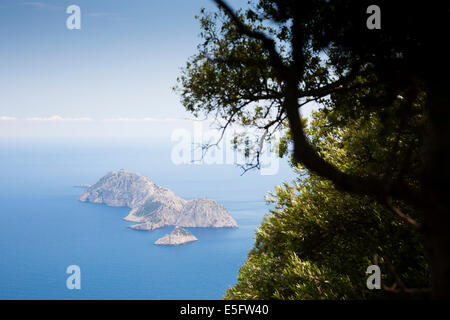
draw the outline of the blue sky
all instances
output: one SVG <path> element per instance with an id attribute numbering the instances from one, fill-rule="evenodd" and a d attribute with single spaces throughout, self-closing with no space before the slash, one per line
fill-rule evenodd
<path id="1" fill-rule="evenodd" d="M 37 132 L 46 135 L 57 134 L 71 119 L 80 122 L 130 118 L 136 119 L 149 118 L 163 119 L 184 118 L 189 116 L 184 110 L 177 95 L 170 90 L 186 60 L 196 52 L 196 46 L 199 42 L 199 25 L 194 16 L 199 13 L 201 7 L 214 8 L 211 0 L 172 0 L 168 1 L 116 0 L 74 0 L 12 1 L 0 0 L 0 135 L 32 135 Z M 81 8 L 81 30 L 67 30 L 66 25 L 66 8 L 74 3 Z M 56 129 L 49 130 L 48 125 L 38 130 L 38 122 L 47 118 Z M 53 123 L 65 121 L 59 128 Z M 31 118 L 34 122 L 23 123 Z"/>
<path id="2" fill-rule="evenodd" d="M 0 137 L 35 136 L 167 136 L 175 129 L 181 127 L 193 128 L 191 122 L 183 120 L 190 117 L 171 88 L 176 84 L 176 79 L 188 58 L 196 52 L 196 46 L 201 40 L 198 35 L 200 31 L 199 22 L 194 18 L 202 7 L 213 10 L 216 5 L 210 0 L 47 0 L 38 1 L 16 0 L 0 0 Z M 81 30 L 68 30 L 66 26 L 68 15 L 65 8 L 74 4 L 81 8 Z M 246 0 L 228 1 L 235 9 L 246 5 Z"/>
<path id="3" fill-rule="evenodd" d="M 198 24 L 194 17 L 202 6 L 213 7 L 209 0 L 131 1 L 116 0 L 62 1 L 2 1 L 0 3 L 0 67 L 2 71 L 0 77 L 1 115 L 6 116 L 29 117 L 47 116 L 56 114 L 67 117 L 112 117 L 179 116 L 183 113 L 177 98 L 170 89 L 186 59 L 195 52 L 199 30 Z M 82 30 L 67 30 L 65 22 L 68 15 L 65 11 L 70 4 L 79 4 L 82 14 Z"/>

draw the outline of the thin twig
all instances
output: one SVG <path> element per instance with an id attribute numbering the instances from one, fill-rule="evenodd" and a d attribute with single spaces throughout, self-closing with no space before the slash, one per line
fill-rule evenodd
<path id="1" fill-rule="evenodd" d="M 414 229 L 418 231 L 423 231 L 423 225 L 404 213 L 398 208 L 394 206 L 389 198 L 388 197 L 385 201 L 386 206 L 393 212 L 399 216 L 400 218 Z"/>

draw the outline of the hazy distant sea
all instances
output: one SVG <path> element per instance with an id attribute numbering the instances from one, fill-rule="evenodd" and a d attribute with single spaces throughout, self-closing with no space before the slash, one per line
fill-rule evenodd
<path id="1" fill-rule="evenodd" d="M 0 142 L 0 299 L 220 299 L 228 288 L 236 282 L 238 271 L 254 241 L 254 233 L 268 209 L 264 199 L 265 194 L 283 181 L 289 181 L 293 176 L 291 169 L 283 162 L 278 175 L 262 176 L 256 171 L 240 176 L 241 170 L 231 165 L 174 165 L 169 157 L 173 143 L 167 141 L 143 139 L 102 139 L 2 138 Z M 109 171 L 122 169 L 147 175 L 154 183 L 170 189 L 183 198 L 209 197 L 222 203 L 239 224 L 239 229 L 213 229 L 189 228 L 200 241 L 176 247 L 154 246 L 153 241 L 172 230 L 167 228 L 149 232 L 132 230 L 126 227 L 131 223 L 121 220 L 128 214 L 129 208 L 117 208 L 78 202 L 77 197 L 83 190 L 73 186 L 81 184 L 92 184 Z M 74 264 L 81 267 L 81 290 L 67 290 L 66 285 L 66 267 Z"/>

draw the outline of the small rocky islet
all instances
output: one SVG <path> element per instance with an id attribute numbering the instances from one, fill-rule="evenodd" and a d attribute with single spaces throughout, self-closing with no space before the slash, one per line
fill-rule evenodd
<path id="1" fill-rule="evenodd" d="M 159 245 L 178 245 L 190 242 L 197 241 L 199 240 L 190 232 L 178 226 L 176 226 L 172 232 L 156 240 L 154 244 Z"/>
<path id="2" fill-rule="evenodd" d="M 158 186 L 145 176 L 122 169 L 117 172 L 110 172 L 93 185 L 88 187 L 80 196 L 79 200 L 83 202 L 100 203 L 117 207 L 129 207 L 131 210 L 124 220 L 138 223 L 129 227 L 133 229 L 148 231 L 167 226 L 176 226 L 172 232 L 157 240 L 154 244 L 161 245 L 177 245 L 198 240 L 194 235 L 182 227 L 223 228 L 238 228 L 237 223 L 224 207 L 216 201 L 208 198 L 200 198 L 189 200 L 182 199 L 168 189 Z"/>

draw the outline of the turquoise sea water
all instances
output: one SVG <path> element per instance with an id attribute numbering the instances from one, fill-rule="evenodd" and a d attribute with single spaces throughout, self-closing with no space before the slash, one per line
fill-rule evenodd
<path id="1" fill-rule="evenodd" d="M 254 232 L 269 209 L 264 200 L 265 194 L 283 181 L 288 181 L 294 176 L 287 164 L 281 162 L 279 174 L 264 177 L 257 172 L 250 172 L 242 176 L 240 169 L 230 165 L 174 165 L 170 159 L 172 142 L 137 139 L 66 139 L 34 138 L 4 139 L 0 141 L 0 299 L 220 299 L 228 288 L 236 282 L 238 271 L 254 241 Z M 152 242 L 172 230 L 167 228 L 149 232 L 132 230 L 126 227 L 131 223 L 122 220 L 130 209 L 78 202 L 77 197 L 83 190 L 73 186 L 85 183 L 92 184 L 109 171 L 122 169 L 146 175 L 156 184 L 170 189 L 183 198 L 208 197 L 221 202 L 240 225 L 238 229 L 214 229 L 188 228 L 200 241 L 176 247 L 155 246 Z M 81 269 L 81 290 L 67 290 L 66 285 L 66 267 L 77 264 Z"/>

